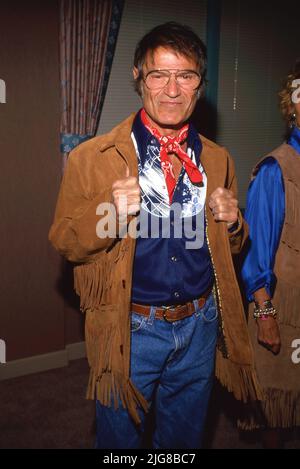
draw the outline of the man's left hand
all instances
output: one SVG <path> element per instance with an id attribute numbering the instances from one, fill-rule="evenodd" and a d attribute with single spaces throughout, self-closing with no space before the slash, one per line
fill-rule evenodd
<path id="1" fill-rule="evenodd" d="M 233 192 L 227 189 L 219 187 L 211 195 L 209 201 L 209 206 L 211 210 L 214 217 L 215 221 L 223 221 L 227 223 L 228 228 L 234 225 L 238 220 L 238 200 L 234 197 Z"/>

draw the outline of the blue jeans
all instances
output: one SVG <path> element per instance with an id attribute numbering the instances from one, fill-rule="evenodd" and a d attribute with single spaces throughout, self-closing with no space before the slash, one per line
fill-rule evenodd
<path id="1" fill-rule="evenodd" d="M 218 327 L 218 315 L 212 293 L 208 298 L 203 308 L 198 307 L 193 315 L 178 321 L 171 323 L 155 318 L 155 307 L 151 307 L 151 311 L 148 318 L 132 312 L 131 327 L 131 380 L 149 402 L 155 406 L 155 429 L 153 439 L 153 448 L 163 448 L 167 449 L 178 448 L 200 448 L 208 403 L 213 381 L 214 371 L 215 351 Z M 145 427 L 146 415 L 140 410 L 142 423 L 140 427 L 136 426 L 126 410 L 120 405 L 119 409 L 104 407 L 97 400 L 96 405 L 97 429 L 96 448 L 107 449 L 113 449 L 140 448 Z"/>

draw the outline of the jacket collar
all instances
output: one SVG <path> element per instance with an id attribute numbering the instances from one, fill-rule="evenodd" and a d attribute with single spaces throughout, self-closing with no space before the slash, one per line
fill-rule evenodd
<path id="1" fill-rule="evenodd" d="M 103 136 L 98 144 L 100 151 L 104 151 L 114 146 L 128 166 L 129 170 L 131 176 L 138 177 L 138 162 L 136 153 L 131 136 L 132 127 L 137 113 L 132 113 L 129 117 L 104 136 Z M 218 185 L 224 184 L 224 181 L 220 180 L 219 176 L 223 174 L 224 168 L 220 168 L 216 162 L 215 158 L 212 157 L 218 146 L 201 135 L 199 135 L 203 147 L 201 154 L 201 162 L 207 175 L 209 175 L 207 191 L 209 195 Z M 211 187 L 210 181 L 211 177 L 215 181 L 217 185 L 216 187 Z"/>
<path id="2" fill-rule="evenodd" d="M 100 142 L 98 142 L 98 149 L 102 152 L 112 147 L 115 147 L 125 161 L 129 169 L 130 175 L 136 177 L 138 176 L 138 169 L 137 158 L 134 146 L 131 137 L 131 131 L 133 123 L 136 113 L 132 113 L 129 117 L 114 128 L 108 133 L 102 137 Z"/>

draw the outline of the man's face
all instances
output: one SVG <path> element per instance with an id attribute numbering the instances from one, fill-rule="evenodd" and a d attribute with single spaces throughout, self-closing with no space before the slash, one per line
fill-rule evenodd
<path id="1" fill-rule="evenodd" d="M 197 100 L 197 91 L 193 89 L 188 89 L 180 87 L 175 80 L 175 75 L 172 74 L 168 84 L 163 88 L 156 90 L 150 90 L 146 85 L 142 79 L 141 84 L 141 93 L 143 102 L 143 106 L 151 121 L 160 132 L 165 135 L 170 134 L 170 129 L 178 130 L 189 118 L 195 107 Z M 199 73 L 199 68 L 194 60 L 182 55 L 178 54 L 171 49 L 159 47 L 153 53 L 148 53 L 143 68 L 143 76 L 145 77 L 150 71 L 159 69 L 166 70 L 192 70 Z M 133 71 L 134 78 L 138 77 L 138 71 L 135 67 Z"/>

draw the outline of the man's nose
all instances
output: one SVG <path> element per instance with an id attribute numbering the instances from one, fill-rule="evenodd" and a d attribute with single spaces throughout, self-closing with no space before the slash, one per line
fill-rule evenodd
<path id="1" fill-rule="evenodd" d="M 181 89 L 176 80 L 175 74 L 171 74 L 169 81 L 165 87 L 164 90 L 165 94 L 166 94 L 171 97 L 175 97 L 181 94 Z"/>

